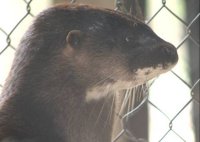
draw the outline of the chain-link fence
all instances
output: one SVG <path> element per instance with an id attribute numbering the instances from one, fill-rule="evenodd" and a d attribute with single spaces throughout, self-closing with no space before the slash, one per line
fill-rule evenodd
<path id="1" fill-rule="evenodd" d="M 192 12 L 190 8 L 186 9 L 185 7 L 185 11 L 187 11 L 187 12 L 185 20 L 180 16 L 175 13 L 167 4 L 168 1 L 164 0 L 162 0 L 162 4 L 160 8 L 155 12 L 147 22 L 148 24 L 152 22 L 159 14 L 160 13 L 165 10 L 166 12 L 182 25 L 182 29 L 181 30 L 183 31 L 182 35 L 178 41 L 177 40 L 176 46 L 180 57 L 179 62 L 183 62 L 188 66 L 193 73 L 197 72 L 194 78 L 190 81 L 187 80 L 176 68 L 171 71 L 171 72 L 180 82 L 184 84 L 180 89 L 188 88 L 187 99 L 173 115 L 169 117 L 169 115 L 160 108 L 155 103 L 150 100 L 148 100 L 149 105 L 153 106 L 156 109 L 161 113 L 162 113 L 164 117 L 168 119 L 168 128 L 159 140 L 160 141 L 165 141 L 166 137 L 171 133 L 172 133 L 177 137 L 176 141 L 192 141 L 192 139 L 188 139 L 182 134 L 173 127 L 177 124 L 176 120 L 178 116 L 186 110 L 189 105 L 191 105 L 192 109 L 194 114 L 199 114 L 199 111 L 195 111 L 194 108 L 197 106 L 199 109 L 199 81 L 200 83 L 199 75 L 199 33 L 197 34 L 193 34 L 194 30 L 194 28 L 199 31 L 199 18 L 200 20 L 199 6 L 196 7 L 196 11 L 195 11 L 195 7 L 193 4 L 193 10 L 195 14 L 192 15 L 194 16 L 188 18 L 189 14 L 188 13 Z M 185 49 L 189 59 L 185 59 L 181 56 L 184 56 L 183 53 Z M 199 128 L 199 122 L 198 123 L 194 123 L 194 127 L 198 127 L 198 130 Z M 197 1 L 191 1 L 191 3 L 199 5 Z M 194 51 L 198 53 L 198 54 L 190 54 L 191 51 Z M 190 59 L 194 58 L 197 59 L 192 62 L 186 60 L 192 60 Z M 177 104 L 175 107 L 179 107 L 177 106 L 180 99 L 175 101 Z M 199 135 L 199 130 L 198 131 L 196 128 L 196 135 L 198 135 Z M 199 140 L 198 136 L 196 136 L 196 141 L 200 141 Z M 189 1 L 184 4 L 189 5 Z M 195 69 L 193 63 L 196 67 L 197 65 L 196 71 Z M 167 103 L 170 106 L 171 101 Z M 178 6 L 177 4 L 176 8 L 180 7 L 180 5 Z M 173 96 L 170 98 L 172 99 L 175 97 Z M 176 32 L 176 28 L 174 27 L 175 32 Z M 199 120 L 199 117 L 195 119 L 197 119 Z M 176 87 L 173 89 L 177 89 Z M 184 124 L 182 125 L 186 125 L 188 124 Z M 172 91 L 175 92 L 175 90 Z M 193 56 L 195 55 L 196 57 Z M 187 73 L 190 74 L 192 73 Z M 183 97 L 185 96 L 180 96 Z"/>
<path id="2" fill-rule="evenodd" d="M 170 116 L 155 100 L 151 98 L 151 92 L 148 99 L 148 95 L 143 99 L 142 103 L 135 108 L 136 109 L 131 110 L 122 117 L 122 122 L 123 128 L 119 134 L 118 134 L 113 142 L 117 142 L 120 137 L 125 134 L 129 137 L 131 141 L 146 141 L 142 139 L 138 139 L 126 128 L 126 124 L 125 118 L 129 116 L 133 118 L 136 112 L 143 104 L 148 103 L 149 110 L 153 109 L 162 115 L 163 119 L 166 119 L 165 123 L 167 127 L 158 137 L 155 141 L 169 141 L 167 136 L 172 135 L 177 138 L 175 138 L 174 142 L 183 141 L 183 142 L 187 141 L 190 142 L 187 137 L 178 130 L 176 129 L 177 117 L 183 118 L 182 113 L 190 107 L 191 109 L 188 114 L 191 119 L 192 124 L 190 130 L 184 130 L 188 133 L 194 133 L 194 136 L 197 142 L 199 141 L 199 86 L 200 82 L 199 73 L 199 21 L 200 17 L 199 8 L 199 0 L 189 1 L 184 1 L 185 7 L 182 11 L 186 11 L 185 18 L 177 14 L 168 4 L 168 0 L 159 0 L 159 8 L 154 9 L 152 15 L 147 16 L 146 23 L 150 25 L 154 29 L 151 23 L 156 20 L 160 13 L 164 11 L 182 25 L 181 31 L 182 35 L 179 39 L 175 39 L 175 44 L 180 56 L 179 62 L 185 63 L 188 69 L 188 76 L 190 77 L 185 77 L 180 70 L 176 68 L 183 66 L 179 65 L 169 73 L 174 77 L 180 81 L 177 82 L 184 85 L 179 89 L 183 91 L 183 97 L 187 96 L 185 101 L 178 106 L 179 99 L 174 101 L 177 102 L 177 111 Z M 37 12 L 32 8 L 32 3 L 38 0 L 22 0 L 19 2 L 24 4 L 24 10 L 21 15 L 16 23 L 12 23 L 12 28 L 8 28 L 1 25 L 4 22 L 8 22 L 9 17 L 1 17 L 0 27 L 0 74 L 1 78 L 0 87 L 0 91 L 3 86 L 5 78 L 9 69 L 8 65 L 6 65 L 11 63 L 5 61 L 9 58 L 13 58 L 18 42 L 14 41 L 16 40 L 13 35 L 18 32 L 18 28 L 23 28 L 23 23 L 28 19 L 32 19 Z M 171 101 L 175 98 L 170 96 L 168 100 L 167 107 L 171 106 Z M 118 10 L 121 5 L 120 1 L 116 1 L 116 6 Z M 172 29 L 176 32 L 177 26 Z M 175 5 L 176 8 L 180 7 L 180 5 Z M 150 110 L 149 116 L 153 115 Z M 177 88 L 178 84 L 175 84 L 175 89 Z M 197 10 L 194 9 L 195 5 L 197 6 Z M 6 9 L 13 10 L 6 6 Z M 182 55 L 188 59 L 180 57 Z M 150 124 L 154 120 L 149 120 Z M 0 2 L 1 6 L 4 2 Z M 183 123 L 181 125 L 189 125 Z M 147 2 L 146 7 L 149 6 Z M 147 91 L 143 89 L 144 93 Z M 194 14 L 190 14 L 191 11 Z M 13 13 L 17 15 L 19 13 Z M 163 26 L 162 28 L 168 28 Z M 4 68 L 8 68 L 5 71 Z M 190 90 L 185 92 L 184 90 Z M 168 87 L 163 89 L 168 89 Z M 41 8 L 39 11 L 44 8 Z M 181 1 L 175 0 L 179 2 Z M 187 54 L 187 56 L 184 55 Z M 176 90 L 173 91 L 176 92 Z M 148 130 L 151 131 L 151 129 Z M 148 136 L 151 137 L 151 135 Z"/>

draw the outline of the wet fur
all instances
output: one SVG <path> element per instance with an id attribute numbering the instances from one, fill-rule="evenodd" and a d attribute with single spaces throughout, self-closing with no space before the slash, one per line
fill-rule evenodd
<path id="1" fill-rule="evenodd" d="M 113 103 L 113 95 L 118 91 L 132 87 L 143 83 L 161 73 L 168 71 L 177 61 L 177 54 L 175 48 L 170 44 L 161 39 L 146 25 L 135 18 L 131 18 L 121 13 L 111 10 L 95 8 L 90 6 L 79 5 L 61 5 L 49 9 L 41 13 L 36 19 L 23 38 L 16 53 L 12 68 L 2 93 L 0 116 L 0 141 L 5 142 L 90 142 L 110 142 L 113 137 L 114 112 L 113 111 L 117 104 Z M 100 88 L 105 86 L 109 90 L 102 93 Z M 104 97 L 97 97 L 97 94 Z M 146 69 L 144 73 L 140 71 Z M 142 75 L 146 76 L 140 79 Z M 124 86 L 124 83 L 130 84 Z"/>

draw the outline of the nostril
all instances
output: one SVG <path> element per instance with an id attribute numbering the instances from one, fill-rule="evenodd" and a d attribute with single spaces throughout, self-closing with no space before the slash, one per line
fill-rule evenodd
<path id="1" fill-rule="evenodd" d="M 176 48 L 171 44 L 167 43 L 166 44 L 162 44 L 158 46 L 162 51 L 163 53 L 167 54 L 171 54 L 175 52 L 176 52 Z"/>
<path id="2" fill-rule="evenodd" d="M 163 52 L 166 54 L 170 55 L 174 54 L 175 49 L 173 47 L 169 46 L 163 46 L 165 47 L 161 47 Z"/>
<path id="3" fill-rule="evenodd" d="M 166 59 L 171 61 L 172 62 L 177 62 L 178 58 L 177 50 L 176 49 L 172 44 L 168 43 L 160 46 L 162 54 L 162 55 L 166 57 Z"/>

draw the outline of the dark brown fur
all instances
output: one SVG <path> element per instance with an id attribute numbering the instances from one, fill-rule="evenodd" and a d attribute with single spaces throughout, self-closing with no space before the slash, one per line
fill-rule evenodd
<path id="1" fill-rule="evenodd" d="M 94 8 L 90 6 L 66 5 L 51 8 L 41 13 L 36 19 L 25 35 L 20 44 L 10 73 L 2 93 L 2 104 L 0 112 L 0 141 L 7 142 L 107 142 L 111 142 L 113 123 L 113 112 L 109 122 L 107 121 L 113 99 L 102 92 L 102 97 L 97 98 L 89 95 L 89 100 L 86 100 L 87 93 L 94 89 L 114 84 L 119 81 L 130 82 L 137 85 L 142 83 L 147 80 L 140 80 L 137 78 L 138 70 L 152 67 L 156 70 L 159 64 L 159 74 L 168 71 L 177 61 L 177 54 L 175 48 L 170 44 L 157 37 L 148 26 L 138 20 L 112 10 Z M 148 79 L 153 78 L 150 70 L 145 73 Z M 112 94 L 117 91 L 115 87 L 111 88 L 108 92 Z M 120 89 L 125 89 L 124 86 Z M 101 116 L 98 117 L 101 111 Z"/>

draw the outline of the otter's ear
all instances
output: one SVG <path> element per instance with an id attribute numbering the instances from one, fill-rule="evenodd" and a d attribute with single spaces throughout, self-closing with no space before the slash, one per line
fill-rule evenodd
<path id="1" fill-rule="evenodd" d="M 81 31 L 79 30 L 73 30 L 69 32 L 66 38 L 67 42 L 67 45 L 68 43 L 71 47 L 75 48 L 80 46 L 82 37 L 83 35 Z"/>

